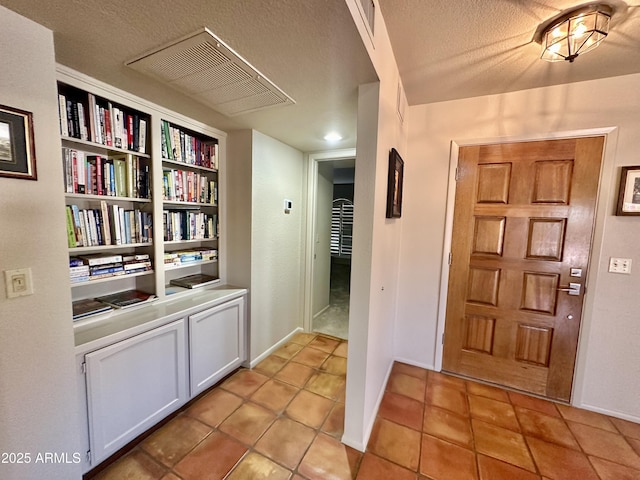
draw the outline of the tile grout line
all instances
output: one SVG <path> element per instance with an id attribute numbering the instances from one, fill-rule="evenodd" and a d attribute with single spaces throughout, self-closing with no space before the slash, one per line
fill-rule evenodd
<path id="1" fill-rule="evenodd" d="M 543 477 L 542 473 L 538 464 L 529 444 L 528 438 L 517 413 L 516 407 L 513 403 L 512 398 L 507 391 L 507 397 L 512 408 L 521 434 L 530 457 L 536 470 L 536 474 L 541 478 Z M 554 406 L 561 416 L 561 412 L 558 411 L 557 407 Z"/>
<path id="2" fill-rule="evenodd" d="M 330 399 L 332 404 L 325 415 L 317 428 L 313 428 L 286 415 L 286 409 L 302 390 L 319 395 L 306 389 L 308 382 L 313 378 L 313 374 L 308 378 L 302 386 L 293 385 L 275 378 L 275 375 L 292 362 L 309 367 L 316 372 L 323 373 L 320 369 L 322 365 L 332 357 L 333 353 L 344 340 L 339 340 L 335 348 L 328 352 L 315 348 L 309 345 L 320 335 L 315 335 L 313 339 L 306 344 L 301 346 L 304 347 L 290 358 L 285 359 L 286 361 L 276 372 L 265 375 L 264 371 L 257 370 L 257 372 L 267 376 L 270 380 L 277 381 L 296 388 L 297 392 L 291 398 L 282 410 L 260 436 L 256 440 L 252 445 L 249 445 L 247 451 L 229 471 L 224 478 L 227 478 L 236 469 L 243 459 L 253 452 L 265 458 L 295 475 L 301 475 L 298 470 L 309 450 L 317 438 L 319 434 L 325 433 L 322 429 L 323 425 L 331 414 L 336 405 L 340 403 L 337 399 L 329 398 L 319 394 L 320 397 Z M 255 448 L 257 444 L 277 421 L 282 418 L 286 418 L 314 431 L 314 435 L 309 444 L 305 450 L 296 466 L 292 469 L 280 463 L 275 459 L 265 455 Z M 297 363 L 292 359 L 306 347 L 328 353 L 328 357 L 317 367 L 311 367 L 308 365 Z M 249 402 L 254 394 L 263 386 L 261 386 L 249 397 L 245 401 L 243 398 L 243 404 Z M 332 435 L 327 434 L 328 437 L 334 438 Z M 301 344 L 291 341 L 291 343 Z M 255 367 L 249 371 L 255 370 Z"/>

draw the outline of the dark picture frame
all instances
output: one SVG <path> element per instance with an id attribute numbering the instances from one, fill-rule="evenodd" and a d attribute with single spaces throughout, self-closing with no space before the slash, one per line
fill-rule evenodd
<path id="1" fill-rule="evenodd" d="M 37 180 L 35 151 L 33 129 L 33 120 L 32 113 L 6 106 L 0 105 L 0 176 L 33 180 Z"/>
<path id="2" fill-rule="evenodd" d="M 387 199 L 386 218 L 401 218 L 402 206 L 403 176 L 404 172 L 404 162 L 397 150 L 392 148 L 389 154 L 388 186 Z"/>
<path id="3" fill-rule="evenodd" d="M 640 216 L 640 165 L 635 166 L 630 166 L 622 167 L 621 171 L 617 206 L 616 211 L 616 215 L 625 216 Z"/>

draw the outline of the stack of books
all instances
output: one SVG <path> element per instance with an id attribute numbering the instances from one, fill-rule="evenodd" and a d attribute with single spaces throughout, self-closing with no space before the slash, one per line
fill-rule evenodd
<path id="1" fill-rule="evenodd" d="M 74 257 L 70 257 L 70 278 L 72 283 L 77 283 L 111 277 L 138 273 L 151 270 L 152 266 L 149 254 L 97 254 Z"/>
<path id="2" fill-rule="evenodd" d="M 132 274 L 151 270 L 152 266 L 149 254 L 127 254 L 123 256 L 123 263 L 125 274 Z"/>
<path id="3" fill-rule="evenodd" d="M 89 255 L 77 257 L 83 261 L 89 268 L 89 280 L 95 280 L 120 275 L 124 275 L 124 266 L 122 262 L 122 255 L 118 254 L 98 254 L 96 255 Z"/>
<path id="4" fill-rule="evenodd" d="M 164 262 L 165 266 L 181 266 L 192 263 L 206 261 L 217 260 L 218 256 L 218 251 L 216 249 L 201 247 L 203 248 L 198 248 L 173 252 L 165 252 L 164 257 Z"/>
<path id="5" fill-rule="evenodd" d="M 83 260 L 79 258 L 71 257 L 69 261 L 70 271 L 70 279 L 71 283 L 79 283 L 84 282 L 89 280 L 89 265 L 85 264 Z"/>

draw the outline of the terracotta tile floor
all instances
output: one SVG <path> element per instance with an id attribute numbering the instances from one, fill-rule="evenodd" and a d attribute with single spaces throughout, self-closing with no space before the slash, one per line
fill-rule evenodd
<path id="1" fill-rule="evenodd" d="M 94 477 L 100 479 L 133 480 L 258 479 L 461 480 L 640 480 L 640 425 L 559 404 L 399 363 L 394 364 L 370 439 L 367 452 L 363 454 L 340 443 L 343 427 L 347 344 L 343 341 L 316 334 L 300 334 L 252 370 L 241 369 L 137 445 L 127 454 Z"/>

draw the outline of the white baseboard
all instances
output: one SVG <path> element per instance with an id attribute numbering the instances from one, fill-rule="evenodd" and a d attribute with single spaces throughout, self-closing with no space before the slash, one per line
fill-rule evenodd
<path id="1" fill-rule="evenodd" d="M 572 406 L 586 410 L 617 418 L 625 420 L 636 423 L 640 423 L 640 417 L 619 412 L 612 410 L 607 409 L 586 404 L 574 404 Z"/>
<path id="2" fill-rule="evenodd" d="M 340 442 L 356 450 L 361 452 L 365 452 L 366 448 L 366 444 L 363 444 L 347 437 L 343 435 Z M 368 441 L 368 436 L 367 439 Z"/>
<path id="3" fill-rule="evenodd" d="M 263 360 L 283 346 L 290 341 L 292 337 L 298 333 L 303 331 L 303 327 L 298 327 L 290 333 L 267 350 L 257 357 L 250 361 L 249 368 L 253 368 Z"/>
<path id="4" fill-rule="evenodd" d="M 401 357 L 397 357 L 393 360 L 395 361 L 403 363 L 428 370 L 435 371 L 437 371 L 434 365 L 420 363 L 413 360 L 407 359 Z"/>
<path id="5" fill-rule="evenodd" d="M 315 319 L 319 316 L 323 314 L 325 311 L 329 309 L 331 305 L 329 304 L 328 304 L 320 311 L 314 315 L 313 314 L 313 319 Z"/>
<path id="6" fill-rule="evenodd" d="M 388 368 L 376 401 L 375 407 L 371 418 L 363 433 L 364 434 L 362 442 L 347 437 L 343 435 L 341 442 L 361 452 L 365 452 L 378 412 L 381 403 L 384 396 L 389 379 L 393 366 L 394 360 L 392 360 Z"/>

